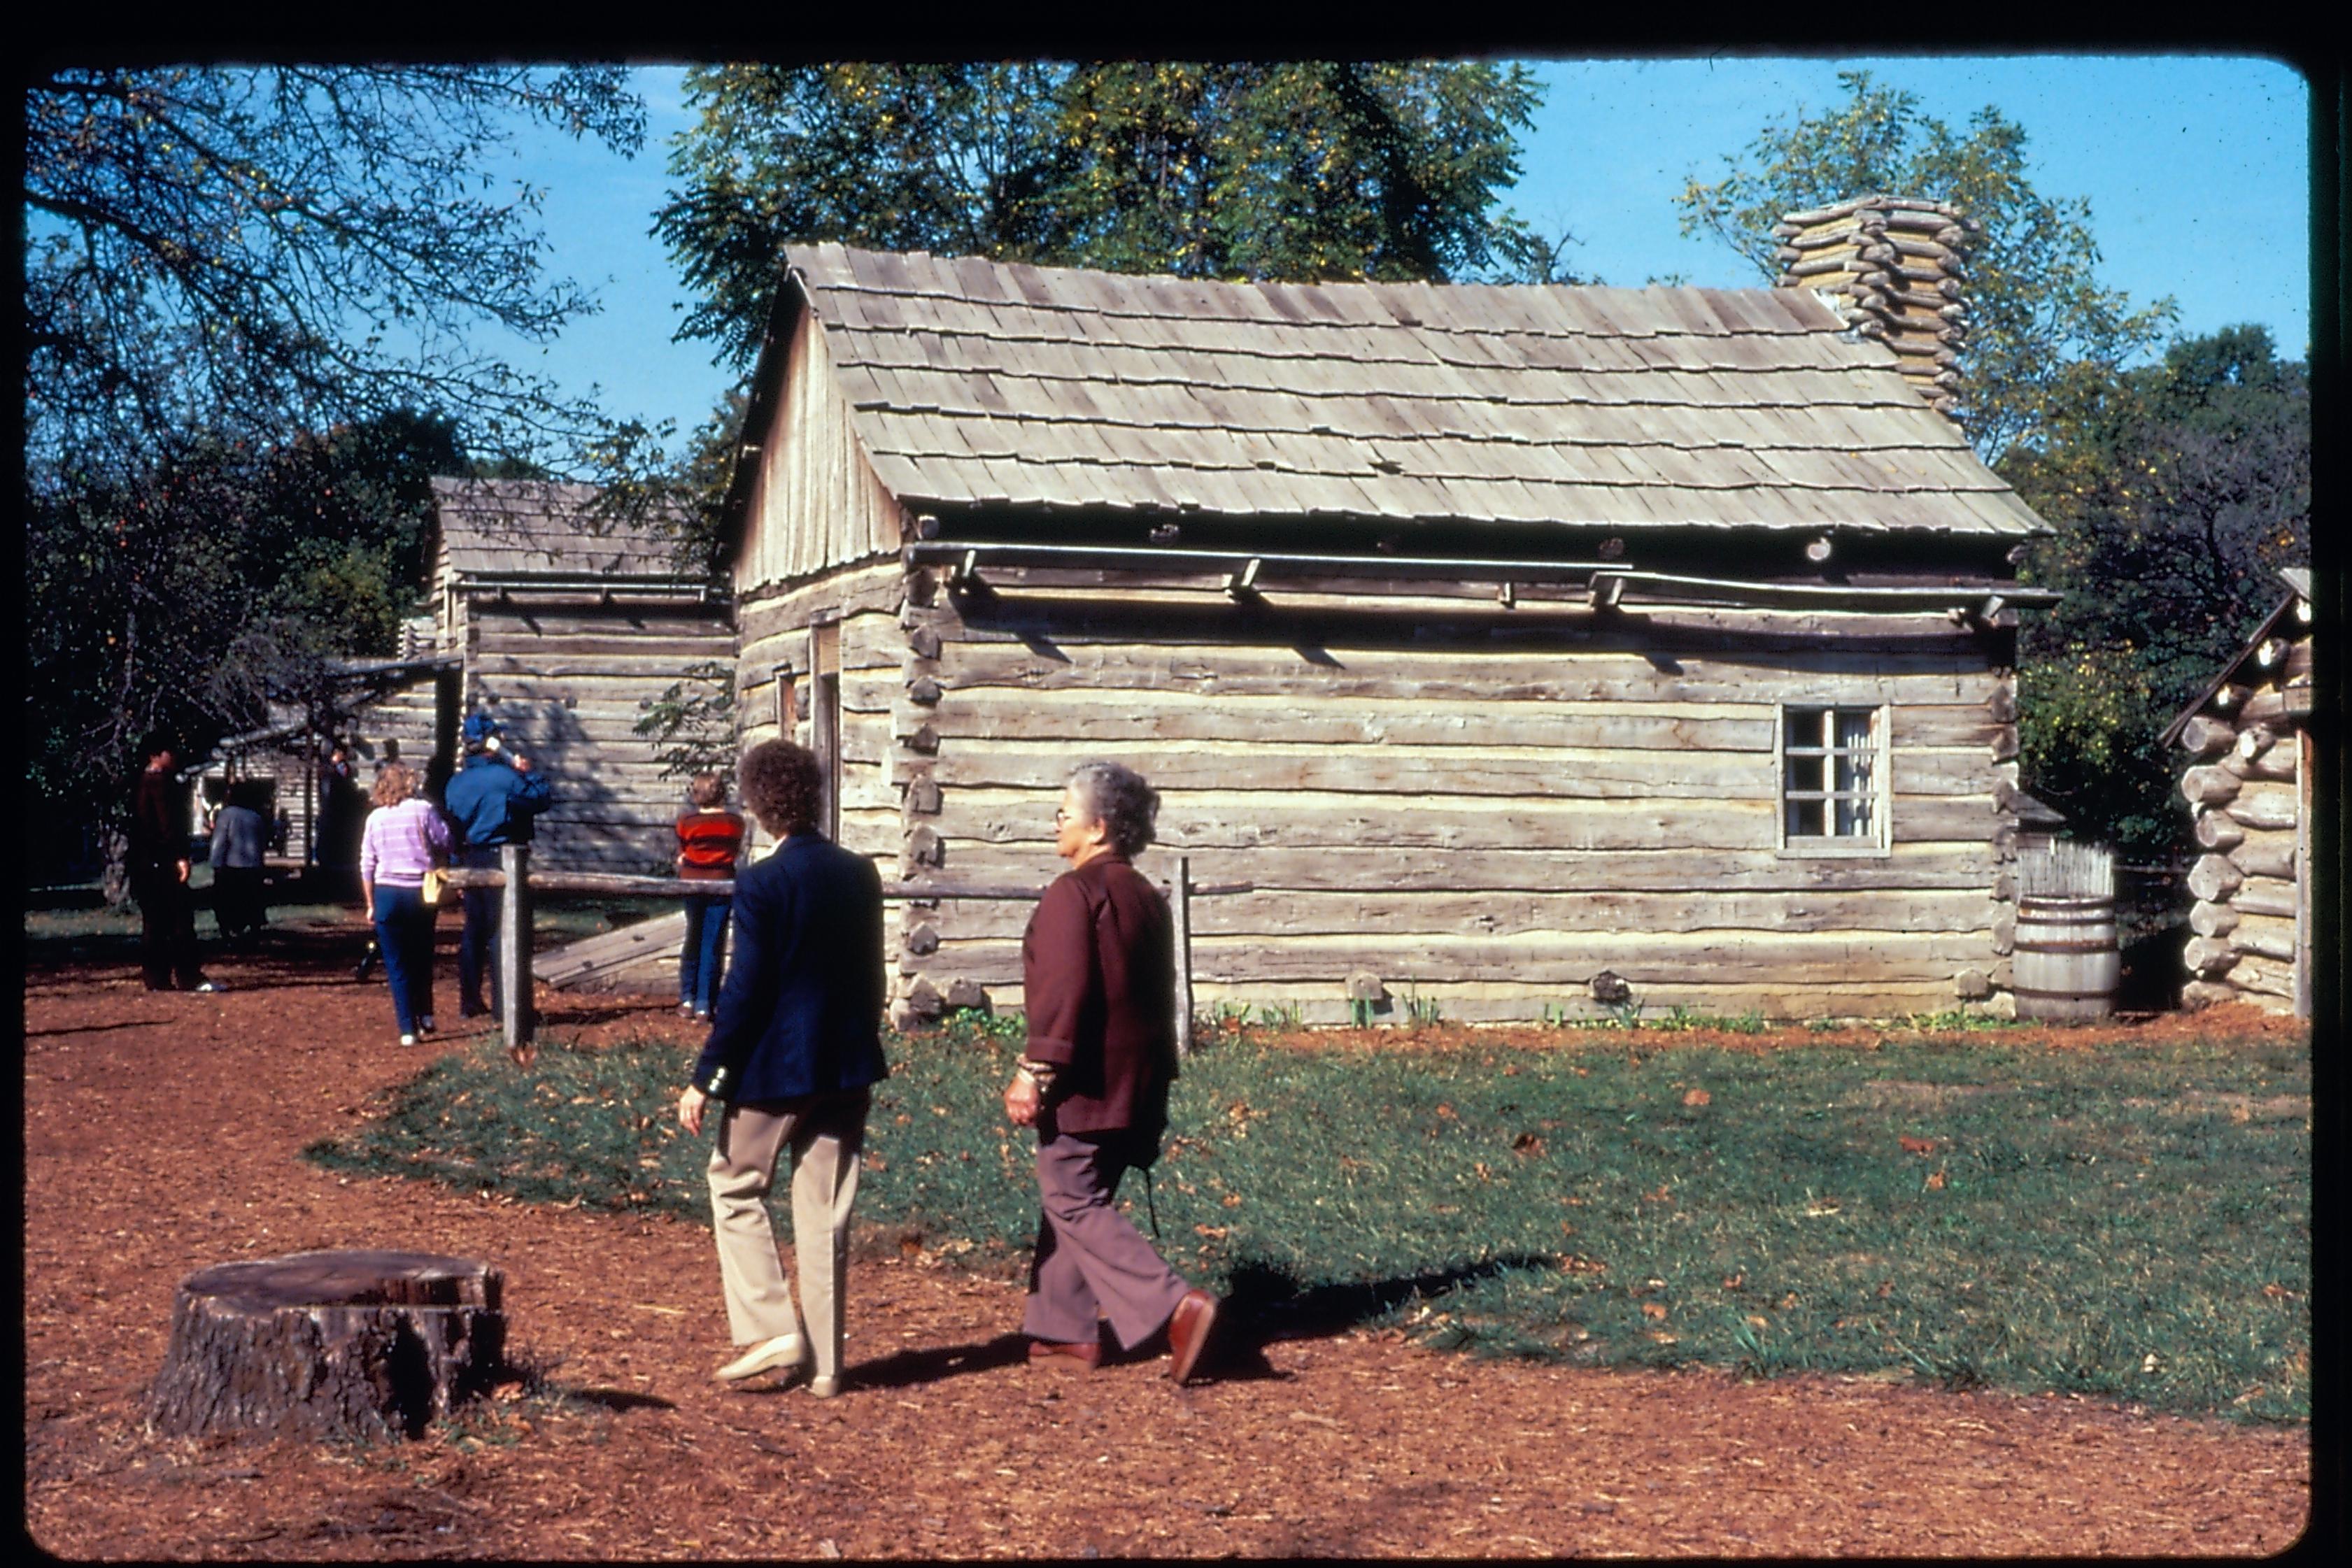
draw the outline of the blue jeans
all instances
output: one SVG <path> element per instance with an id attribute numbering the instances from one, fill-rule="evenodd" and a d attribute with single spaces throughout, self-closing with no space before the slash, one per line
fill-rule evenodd
<path id="1" fill-rule="evenodd" d="M 685 901 L 686 933 L 679 961 L 679 991 L 681 1004 L 691 1006 L 698 1013 L 712 1013 L 723 977 L 726 933 L 731 906 L 731 897 L 688 897 Z"/>
<path id="2" fill-rule="evenodd" d="M 469 1017 L 487 1011 L 502 1016 L 502 982 L 498 973 L 497 941 L 500 925 L 503 888 L 468 888 L 462 893 L 463 923 L 457 959 L 461 1012 Z M 497 870 L 501 866 L 499 846 L 470 846 L 459 852 L 459 863 L 466 868 Z M 488 983 L 489 1002 L 483 1002 L 485 975 Z"/>
<path id="3" fill-rule="evenodd" d="M 425 904 L 420 889 L 378 883 L 374 888 L 373 915 L 379 946 L 401 1035 L 415 1034 L 419 1019 L 433 1015 L 433 969 L 434 911 Z"/>

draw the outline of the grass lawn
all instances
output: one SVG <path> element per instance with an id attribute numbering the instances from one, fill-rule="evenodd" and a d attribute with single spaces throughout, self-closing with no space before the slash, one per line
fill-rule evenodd
<path id="1" fill-rule="evenodd" d="M 1594 1365 L 1711 1364 L 1758 1375 L 1809 1369 L 2021 1390 L 2087 1392 L 2158 1409 L 2273 1420 L 2306 1418 L 2309 1406 L 2310 1071 L 2307 1042 L 2102 1043 L 2095 1030 L 2063 1049 L 2002 1041 L 1998 1032 L 1742 1051 L 1606 1030 L 1564 1030 L 1556 1048 L 1494 1046 L 1456 1030 L 1374 1051 L 1239 1031 L 1196 1054 L 1180 1082 L 1153 1206 L 1171 1261 L 1278 1328 L 1383 1323 L 1440 1346 Z M 708 1222 L 702 1146 L 670 1117 L 688 1053 L 669 1042 L 572 1049 L 551 1039 L 533 1074 L 517 1075 L 488 1040 L 431 1065 L 361 1131 L 307 1151 L 334 1168 L 419 1175 L 535 1201 L 670 1210 Z M 1035 1217 L 1027 1152 L 996 1105 L 1018 1035 L 968 1023 L 887 1043 L 895 1075 L 877 1090 L 860 1222 L 910 1232 L 969 1267 L 1021 1269 Z M 1148 1227 L 1138 1183 L 1124 1197 Z"/>

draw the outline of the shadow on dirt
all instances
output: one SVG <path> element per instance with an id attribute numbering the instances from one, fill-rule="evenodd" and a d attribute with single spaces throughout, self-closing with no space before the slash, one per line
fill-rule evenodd
<path id="1" fill-rule="evenodd" d="M 641 1409 L 670 1410 L 677 1408 L 674 1402 L 655 1396 L 602 1386 L 581 1386 L 555 1390 L 562 1398 L 618 1412 Z"/>
<path id="2" fill-rule="evenodd" d="M 869 1388 L 906 1388 L 934 1383 L 950 1376 L 986 1372 L 1025 1363 L 1027 1340 L 1023 1334 L 1007 1333 L 985 1342 L 919 1350 L 901 1350 L 870 1362 L 856 1363 L 847 1370 L 856 1385 Z"/>

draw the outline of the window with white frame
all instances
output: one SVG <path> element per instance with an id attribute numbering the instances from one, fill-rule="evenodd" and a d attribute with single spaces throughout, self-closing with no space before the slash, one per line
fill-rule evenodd
<path id="1" fill-rule="evenodd" d="M 1780 740 L 1782 845 L 1790 850 L 1869 851 L 1883 849 L 1887 844 L 1884 710 L 1874 706 L 1789 706 L 1783 707 Z"/>

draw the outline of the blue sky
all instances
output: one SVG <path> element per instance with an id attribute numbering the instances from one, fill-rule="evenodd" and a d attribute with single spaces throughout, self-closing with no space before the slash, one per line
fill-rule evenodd
<path id="1" fill-rule="evenodd" d="M 2173 296 L 2184 335 L 2249 321 L 2268 325 L 2284 354 L 2303 356 L 2309 347 L 2307 85 L 2290 67 L 2256 57 L 1916 57 L 1539 61 L 1547 99 L 1523 145 L 1522 179 L 1505 202 L 1549 233 L 1564 225 L 1580 239 L 1567 261 L 1578 272 L 1630 286 L 1676 274 L 1698 286 L 1747 286 L 1759 281 L 1727 247 L 1709 238 L 1683 238 L 1674 199 L 1690 176 L 1713 181 L 1771 118 L 1822 110 L 1839 99 L 1837 72 L 1856 67 L 1919 96 L 1925 112 L 1958 127 L 1990 104 L 2027 131 L 2032 179 L 2045 197 L 2089 197 L 2105 282 L 2141 302 Z M 632 162 L 545 136 L 520 147 L 519 172 L 545 189 L 549 267 L 594 288 L 604 308 L 548 348 L 518 347 L 516 357 L 576 392 L 599 382 L 611 410 L 692 430 L 729 382 L 703 345 L 672 343 L 687 294 L 648 228 L 667 188 L 667 141 L 688 124 L 677 68 L 651 67 L 636 73 L 649 109 L 648 149 Z"/>

